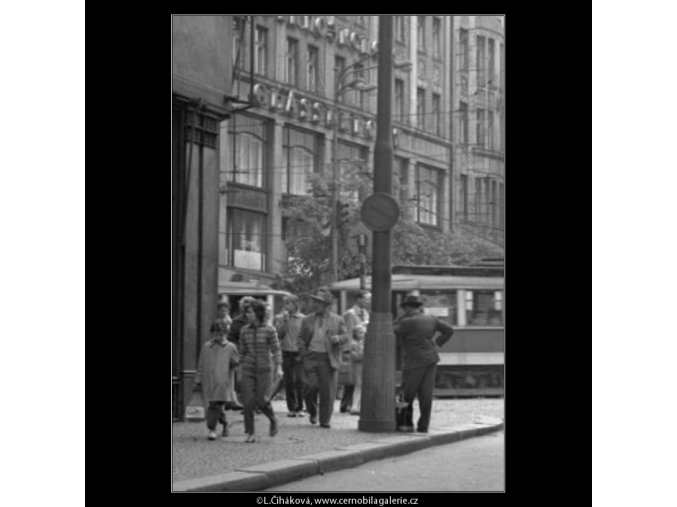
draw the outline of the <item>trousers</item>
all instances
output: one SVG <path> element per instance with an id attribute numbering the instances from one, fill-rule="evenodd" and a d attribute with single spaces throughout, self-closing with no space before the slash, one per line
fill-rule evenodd
<path id="1" fill-rule="evenodd" d="M 425 366 L 403 370 L 402 375 L 402 387 L 404 400 L 408 405 L 404 413 L 404 426 L 413 426 L 413 399 L 418 396 L 420 412 L 420 417 L 417 423 L 417 431 L 422 432 L 427 431 L 429 427 L 432 407 L 433 393 L 436 369 L 436 364 L 432 364 Z"/>
<path id="2" fill-rule="evenodd" d="M 318 412 L 318 393 L 319 395 L 319 418 L 320 424 L 329 425 L 333 411 L 338 377 L 338 370 L 333 369 L 330 362 L 328 354 L 324 354 L 311 352 L 304 357 L 304 373 L 306 380 L 306 407 L 311 417 L 315 417 Z"/>
<path id="3" fill-rule="evenodd" d="M 282 366 L 283 370 L 285 387 L 285 395 L 287 407 L 290 412 L 297 412 L 303 409 L 304 399 L 303 365 L 299 358 L 299 352 L 293 352 L 283 351 L 283 362 Z"/>
<path id="4" fill-rule="evenodd" d="M 276 418 L 271 403 L 265 401 L 265 394 L 271 384 L 272 372 L 252 372 L 243 369 L 241 372 L 241 384 L 244 412 L 244 419 L 245 433 L 250 435 L 255 433 L 254 416 L 254 410 L 258 407 L 261 411 L 272 423 Z"/>
<path id="5" fill-rule="evenodd" d="M 211 431 L 215 431 L 217 424 L 217 422 L 223 424 L 224 426 L 227 424 L 224 409 L 225 401 L 211 401 L 207 407 L 206 416 L 206 420 L 207 428 Z"/>

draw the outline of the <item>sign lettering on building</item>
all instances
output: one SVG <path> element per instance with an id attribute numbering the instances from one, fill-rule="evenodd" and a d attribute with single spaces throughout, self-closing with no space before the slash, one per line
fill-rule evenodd
<path id="1" fill-rule="evenodd" d="M 333 106 L 301 96 L 295 89 L 282 90 L 258 82 L 254 87 L 254 94 L 260 107 L 282 114 L 301 121 L 306 121 L 327 128 L 333 128 L 335 121 L 339 131 L 371 140 L 376 137 L 376 121 L 370 117 L 349 111 L 338 110 L 338 115 L 335 119 Z M 397 137 L 397 128 L 392 131 Z"/>
<path id="2" fill-rule="evenodd" d="M 338 29 L 336 23 L 335 16 L 311 16 L 281 15 L 276 17 L 279 23 L 286 23 L 291 26 L 310 32 L 317 36 L 325 37 L 332 42 L 335 40 L 339 46 L 348 47 L 362 54 L 374 54 L 377 49 L 377 41 L 372 41 L 367 37 L 358 32 L 345 28 Z"/>

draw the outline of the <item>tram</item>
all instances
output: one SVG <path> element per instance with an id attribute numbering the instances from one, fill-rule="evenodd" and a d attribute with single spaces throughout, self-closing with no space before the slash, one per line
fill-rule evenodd
<path id="1" fill-rule="evenodd" d="M 439 397 L 499 397 L 504 395 L 504 273 L 502 265 L 486 265 L 468 267 L 430 266 L 393 266 L 391 279 L 393 319 L 402 313 L 400 303 L 407 294 L 416 293 L 424 300 L 423 312 L 443 319 L 454 327 L 454 336 L 441 348 L 435 383 L 435 395 Z M 360 279 L 356 278 L 333 283 L 331 288 L 337 298 L 341 313 L 354 304 L 354 297 L 360 290 Z M 365 289 L 371 291 L 371 278 L 366 276 Z M 401 377 L 401 372 L 397 372 L 397 379 Z M 398 349 L 398 368 L 400 363 Z"/>

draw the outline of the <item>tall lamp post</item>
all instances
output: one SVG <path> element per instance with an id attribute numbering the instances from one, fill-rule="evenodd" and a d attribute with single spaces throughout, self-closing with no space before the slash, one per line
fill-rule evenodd
<path id="1" fill-rule="evenodd" d="M 393 18 L 389 15 L 379 16 L 379 42 L 377 124 L 374 167 L 374 193 L 363 202 L 361 212 L 362 221 L 373 231 L 372 274 L 372 313 L 365 338 L 361 412 L 358 427 L 361 432 L 389 432 L 395 430 L 395 343 L 390 305 L 391 301 L 391 243 L 390 230 L 399 220 L 399 207 L 390 194 L 392 190 L 392 169 L 393 149 L 391 124 L 392 120 L 391 104 L 393 83 L 392 74 Z"/>

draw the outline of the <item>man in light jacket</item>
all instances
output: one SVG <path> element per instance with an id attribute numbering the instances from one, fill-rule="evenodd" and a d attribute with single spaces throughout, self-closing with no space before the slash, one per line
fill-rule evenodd
<path id="1" fill-rule="evenodd" d="M 319 289 L 311 296 L 313 304 L 313 313 L 302 320 L 299 336 L 299 343 L 303 360 L 303 367 L 307 385 L 305 400 L 311 424 L 317 424 L 318 408 L 317 398 L 319 393 L 319 414 L 320 426 L 324 428 L 330 428 L 330 422 L 333 411 L 337 385 L 338 369 L 340 364 L 342 348 L 349 340 L 344 321 L 339 315 L 330 311 L 330 307 L 333 302 L 333 297 L 327 289 Z"/>

